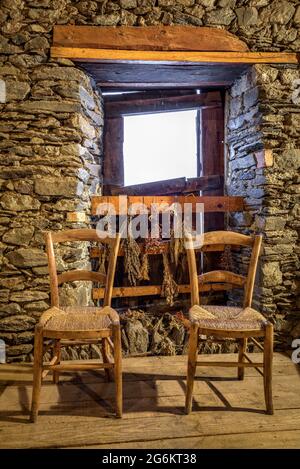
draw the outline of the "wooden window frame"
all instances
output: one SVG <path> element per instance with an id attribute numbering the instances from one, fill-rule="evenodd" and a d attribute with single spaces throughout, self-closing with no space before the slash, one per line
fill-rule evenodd
<path id="1" fill-rule="evenodd" d="M 218 162 L 214 165 L 210 164 L 204 164 L 202 160 L 206 154 L 209 160 L 213 152 L 203 151 L 201 136 L 202 120 L 206 110 L 210 109 L 213 115 L 222 116 L 221 126 L 223 126 L 224 107 L 221 93 L 217 91 L 205 92 L 199 94 L 195 91 L 188 94 L 175 92 L 172 96 L 165 95 L 162 91 L 149 97 L 149 93 L 139 94 L 137 99 L 135 93 L 123 96 L 117 100 L 109 95 L 104 107 L 104 150 L 103 173 L 103 195 L 116 195 L 120 194 L 133 195 L 156 195 L 179 194 L 203 191 L 209 191 L 223 188 L 224 177 L 223 173 L 224 167 L 224 162 Z M 197 110 L 196 132 L 197 146 L 197 177 L 187 179 L 183 177 L 165 181 L 154 181 L 150 183 L 124 186 L 124 157 L 123 153 L 124 127 L 123 117 L 129 115 L 144 115 L 149 113 L 182 111 L 192 109 Z M 215 149 L 217 145 L 216 133 L 211 133 L 212 138 L 209 144 L 205 141 L 208 148 Z M 223 150 L 223 144 L 221 150 L 214 152 L 219 158 L 223 158 L 220 154 Z M 211 171 L 216 166 L 216 172 Z M 223 136 L 223 129 L 220 130 Z"/>

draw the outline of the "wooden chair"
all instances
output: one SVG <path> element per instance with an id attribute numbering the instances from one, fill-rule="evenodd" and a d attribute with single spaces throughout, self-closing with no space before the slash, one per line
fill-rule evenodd
<path id="1" fill-rule="evenodd" d="M 228 231 L 206 232 L 202 237 L 200 247 L 195 246 L 193 237 L 189 234 L 186 235 L 186 244 L 191 291 L 191 308 L 189 312 L 190 326 L 188 361 L 186 403 L 185 409 L 187 414 L 191 412 L 193 387 L 196 365 L 211 366 L 238 367 L 238 379 L 244 379 L 244 367 L 255 367 L 264 379 L 264 390 L 267 413 L 273 415 L 272 390 L 273 328 L 272 324 L 260 313 L 251 307 L 256 272 L 262 237 L 258 236 L 250 236 Z M 247 277 L 232 272 L 218 270 L 208 272 L 198 276 L 197 271 L 195 251 L 209 245 L 231 245 L 244 246 L 252 248 Z M 197 361 L 198 344 L 200 335 L 212 337 L 216 342 L 225 338 L 238 339 L 239 345 L 238 362 L 217 362 Z M 220 306 L 206 305 L 201 308 L 199 298 L 199 283 L 203 283 L 211 289 L 225 289 L 231 285 L 244 288 L 244 302 L 243 307 Z M 263 363 L 254 363 L 247 354 L 247 342 L 248 338 L 263 351 Z M 264 337 L 264 347 L 257 341 L 257 337 Z M 262 371 L 257 367 L 263 367 Z"/>
<path id="2" fill-rule="evenodd" d="M 59 380 L 59 371 L 65 371 L 90 370 L 100 368 L 104 368 L 107 378 L 111 380 L 113 370 L 115 381 L 116 413 L 117 417 L 122 417 L 122 362 L 120 326 L 118 313 L 110 307 L 111 303 L 113 284 L 120 239 L 119 233 L 115 238 L 106 237 L 100 240 L 95 229 L 75 229 L 58 232 L 47 232 L 45 236 L 49 270 L 51 298 L 51 308 L 44 312 L 35 328 L 34 351 L 33 386 L 31 416 L 32 423 L 37 420 L 42 380 L 49 372 L 53 371 L 53 381 L 57 384 Z M 62 243 L 71 241 L 99 241 L 110 246 L 110 251 L 107 276 L 97 272 L 93 272 L 86 270 L 74 270 L 57 274 L 53 243 Z M 105 283 L 105 293 L 103 307 L 60 307 L 59 300 L 58 286 L 65 282 L 83 280 Z M 60 363 L 60 351 L 61 345 L 73 345 L 87 343 L 98 343 L 101 342 L 102 349 L 103 363 Z M 46 350 L 53 347 L 53 357 L 49 364 L 43 364 L 43 356 Z M 49 345 L 44 348 L 44 339 L 51 340 Z"/>

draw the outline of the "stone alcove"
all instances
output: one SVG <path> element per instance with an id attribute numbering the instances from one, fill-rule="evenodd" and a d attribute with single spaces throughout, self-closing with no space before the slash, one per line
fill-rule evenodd
<path id="1" fill-rule="evenodd" d="M 102 99 L 90 76 L 68 59 L 51 59 L 49 55 L 53 26 L 58 23 L 108 25 L 132 24 L 139 25 L 184 23 L 189 24 L 215 26 L 229 30 L 247 42 L 251 50 L 299 50 L 299 9 L 294 1 L 243 2 L 243 7 L 234 1 L 140 1 L 100 2 L 3 0 L 0 10 L 0 74 L 6 85 L 7 99 L 1 106 L 1 164 L 0 187 L 1 218 L 0 337 L 6 341 L 8 360 L 27 360 L 32 351 L 33 327 L 41 312 L 49 305 L 49 286 L 41 231 L 88 225 L 90 209 L 90 195 L 99 192 L 101 177 L 103 112 Z M 292 337 L 299 337 L 299 286 L 296 279 L 299 266 L 299 214 L 299 99 L 297 93 L 300 77 L 299 65 L 255 65 L 236 80 L 227 95 L 227 124 L 226 128 L 227 162 L 227 191 L 229 195 L 244 195 L 247 207 L 246 213 L 230 217 L 227 226 L 247 231 L 259 229 L 265 236 L 257 298 L 264 313 L 276 320 L 277 342 L 288 347 Z M 71 248 L 63 253 L 61 267 L 81 265 L 88 260 L 87 246 Z M 64 289 L 65 302 L 75 301 L 78 294 L 82 303 L 89 301 L 89 292 L 84 286 Z"/>

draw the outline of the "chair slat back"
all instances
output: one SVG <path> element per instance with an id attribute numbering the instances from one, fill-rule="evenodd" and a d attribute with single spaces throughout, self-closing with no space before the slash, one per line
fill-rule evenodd
<path id="1" fill-rule="evenodd" d="M 98 242 L 100 241 L 104 244 L 113 244 L 114 238 L 106 237 L 100 238 L 98 234 L 97 230 L 93 229 L 86 228 L 82 229 L 71 229 L 62 231 L 52 232 L 52 243 L 61 243 L 69 241 L 90 241 L 90 242 L 94 241 Z"/>
<path id="2" fill-rule="evenodd" d="M 189 271 L 191 291 L 191 301 L 192 305 L 200 305 L 199 290 L 199 283 L 219 283 L 230 284 L 235 286 L 244 288 L 244 307 L 251 306 L 256 272 L 262 239 L 262 235 L 249 236 L 234 232 L 228 231 L 216 231 L 203 234 L 195 239 L 188 232 L 186 235 L 186 245 Z M 240 275 L 233 272 L 218 270 L 207 272 L 201 275 L 197 276 L 197 268 L 195 251 L 200 250 L 204 250 L 207 245 L 221 245 L 226 245 L 242 246 L 252 248 L 251 253 L 247 276 Z"/>
<path id="3" fill-rule="evenodd" d="M 205 273 L 198 276 L 198 279 L 200 283 L 218 283 L 223 282 L 238 286 L 244 286 L 246 282 L 246 277 L 238 274 L 236 274 L 230 271 L 222 271 L 217 270 L 213 271 L 210 271 Z"/>
<path id="4" fill-rule="evenodd" d="M 45 232 L 46 252 L 47 252 L 50 282 L 51 306 L 59 307 L 59 295 L 58 286 L 65 282 L 82 280 L 96 282 L 105 283 L 105 289 L 104 306 L 110 306 L 117 259 L 120 242 L 120 235 L 118 232 L 115 238 L 105 237 L 99 237 L 95 229 L 76 229 L 57 232 Z M 74 270 L 62 273 L 58 275 L 57 272 L 54 248 L 53 243 L 63 243 L 69 241 L 96 241 L 110 246 L 107 276 L 101 273 L 84 270 Z"/>
<path id="5" fill-rule="evenodd" d="M 199 247 L 196 247 L 195 250 L 199 249 L 204 250 L 205 247 L 209 245 L 215 246 L 216 245 L 224 245 L 247 246 L 253 246 L 253 237 L 239 233 L 230 231 L 225 231 L 219 230 L 221 231 L 216 231 L 208 232 L 198 236 L 195 242 L 199 241 Z"/>
<path id="6" fill-rule="evenodd" d="M 83 280 L 95 282 L 105 283 L 106 279 L 106 275 L 103 274 L 99 272 L 95 272 L 86 270 L 74 270 L 72 271 L 64 272 L 61 274 L 57 275 L 58 281 L 58 285 L 60 285 L 65 282 Z"/>

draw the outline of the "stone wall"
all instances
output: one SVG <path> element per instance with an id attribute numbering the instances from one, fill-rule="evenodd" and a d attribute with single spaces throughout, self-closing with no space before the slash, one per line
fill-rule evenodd
<path id="1" fill-rule="evenodd" d="M 0 147 L 1 151 L 0 198 L 1 271 L 0 280 L 0 338 L 7 340 L 9 360 L 22 360 L 32 352 L 32 334 L 34 323 L 49 302 L 49 288 L 41 231 L 47 229 L 55 230 L 68 226 L 85 226 L 88 221 L 90 195 L 98 190 L 101 155 L 101 138 L 103 121 L 101 98 L 94 92 L 92 80 L 69 60 L 49 60 L 53 24 L 129 25 L 144 26 L 156 24 L 185 24 L 223 28 L 237 35 L 249 45 L 250 49 L 267 51 L 300 50 L 300 8 L 298 0 L 126 0 L 113 1 L 29 0 L 2 0 L 0 7 L 0 78 L 6 82 L 7 102 L 0 105 Z M 277 319 L 277 328 L 287 334 L 299 335 L 296 274 L 300 246 L 295 243 L 299 226 L 299 204 L 294 205 L 293 199 L 299 192 L 299 177 L 297 173 L 299 154 L 299 105 L 292 103 L 291 97 L 299 77 L 299 67 L 256 67 L 232 87 L 228 133 L 228 150 L 230 157 L 228 183 L 228 192 L 246 196 L 249 211 L 230 220 L 230 226 L 247 231 L 259 228 L 265 237 L 261 271 L 262 288 L 258 295 L 264 311 Z M 62 253 L 61 269 L 87 261 L 86 245 L 78 248 L 70 247 Z M 74 291 L 84 304 L 88 301 L 86 288 L 80 287 L 63 291 L 63 301 L 74 301 Z"/>
<path id="2" fill-rule="evenodd" d="M 257 65 L 238 80 L 231 89 L 228 98 L 227 135 L 228 155 L 227 191 L 231 195 L 244 194 L 247 210 L 242 214 L 235 214 L 230 217 L 229 224 L 233 229 L 245 232 L 262 232 L 264 239 L 256 292 L 256 303 L 265 314 L 275 323 L 276 333 L 276 344 L 284 348 L 291 345 L 291 339 L 299 336 L 300 291 L 299 276 L 299 231 L 300 221 L 299 202 L 300 180 L 299 176 L 300 160 L 299 138 L 300 134 L 300 113 L 298 91 L 300 80 L 300 70 L 296 67 Z M 244 256 L 236 255 L 240 270 L 243 269 Z"/>
<path id="3" fill-rule="evenodd" d="M 1 105 L 0 136 L 1 165 L 0 178 L 1 271 L 0 276 L 0 338 L 5 340 L 8 361 L 23 360 L 33 351 L 33 327 L 39 316 L 49 305 L 49 284 L 42 231 L 87 226 L 89 222 L 90 195 L 99 191 L 101 179 L 102 132 L 103 124 L 102 99 L 95 91 L 91 79 L 83 72 L 75 68 L 71 62 L 62 60 L 54 62 L 48 59 L 49 36 L 40 35 L 42 31 L 49 29 L 44 20 L 39 25 L 32 12 L 42 13 L 39 9 L 29 9 L 24 17 L 23 2 L 2 2 L 0 19 L 2 23 L 0 76 L 6 85 L 6 103 Z M 87 245 L 83 243 L 79 246 L 73 245 L 60 249 L 58 267 L 60 271 L 78 266 L 82 267 L 90 261 Z M 78 283 L 75 289 L 67 285 L 61 291 L 61 304 L 71 304 L 78 301 L 82 304 L 90 303 L 90 286 Z"/>

